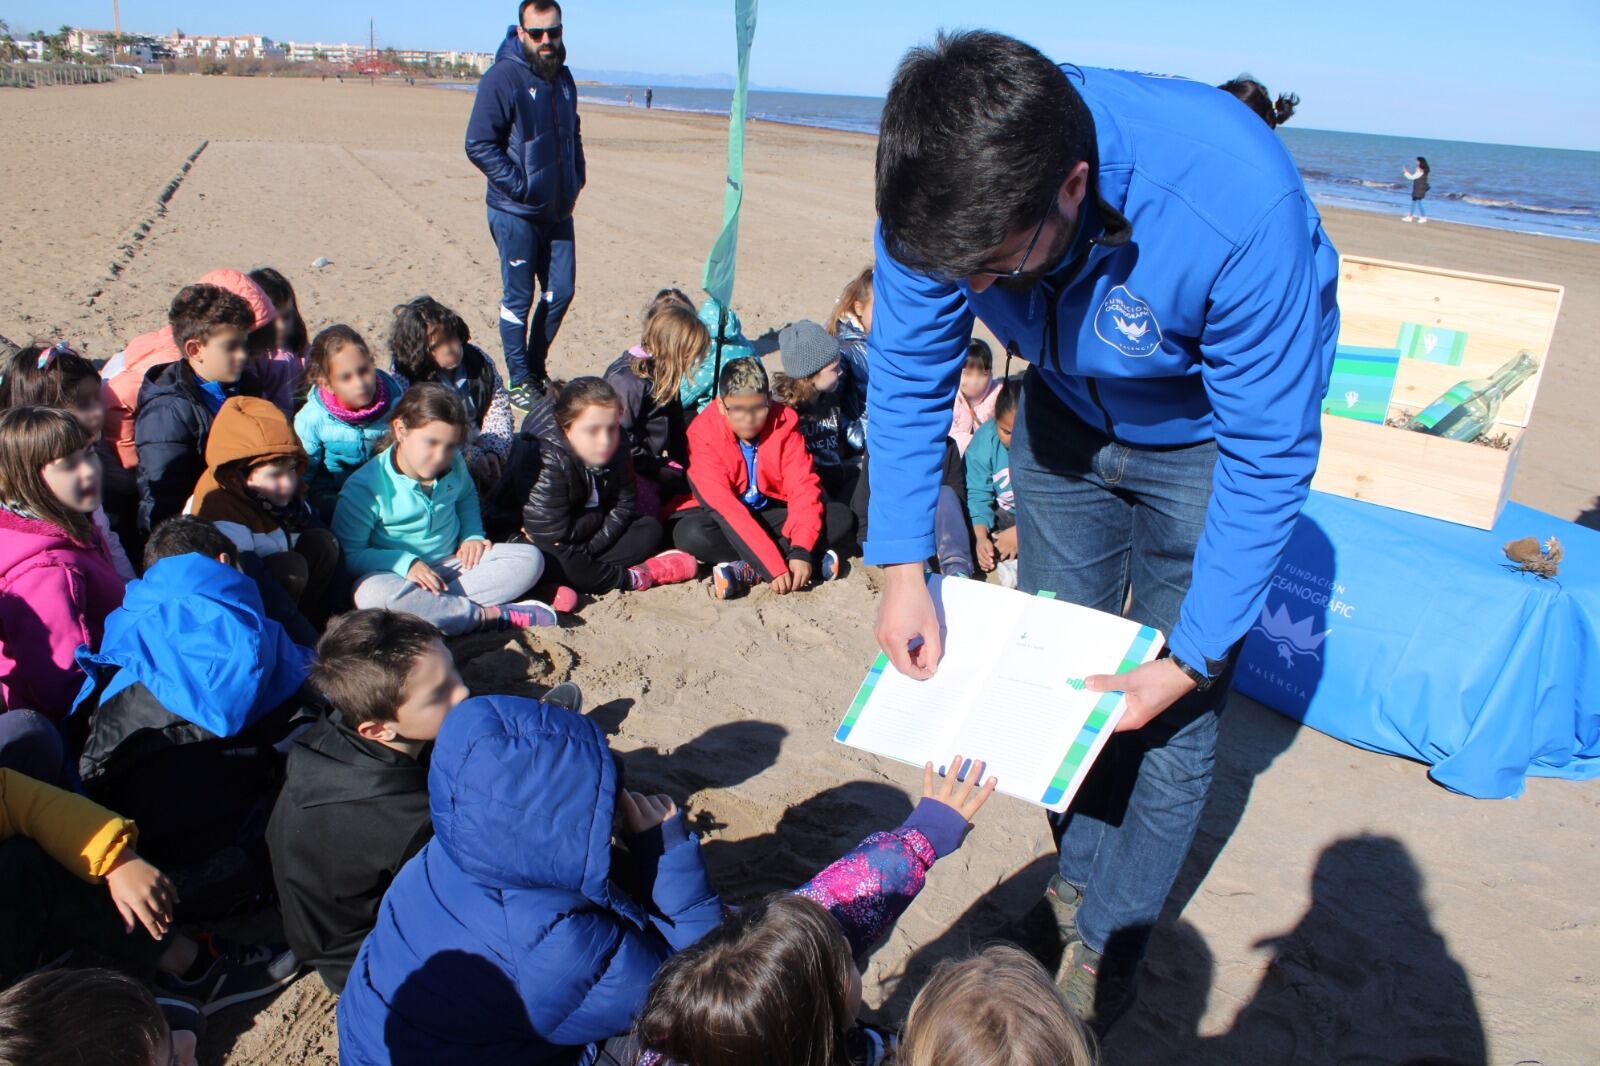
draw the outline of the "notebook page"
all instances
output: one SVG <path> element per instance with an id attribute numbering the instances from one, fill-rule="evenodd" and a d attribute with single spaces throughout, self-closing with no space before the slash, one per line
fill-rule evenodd
<path id="1" fill-rule="evenodd" d="M 1118 674 L 1154 657 L 1161 647 L 1160 633 L 1128 620 L 1055 599 L 1028 597 L 1019 624 L 996 656 L 989 680 L 954 739 L 955 749 L 990 759 L 986 774 L 998 777 L 1001 791 L 1057 811 L 1064 810 L 1121 716 L 1124 703 L 1119 693 L 1092 693 L 1083 688 L 1083 678 L 1094 673 Z"/>
<path id="2" fill-rule="evenodd" d="M 880 654 L 835 735 L 836 741 L 919 766 L 930 760 L 940 767 L 957 750 L 950 745 L 975 701 L 1023 606 L 1018 601 L 987 601 L 978 590 L 991 587 L 971 580 L 945 580 L 935 575 L 928 582 L 940 620 L 945 654 L 932 678 L 918 681 L 901 674 Z"/>

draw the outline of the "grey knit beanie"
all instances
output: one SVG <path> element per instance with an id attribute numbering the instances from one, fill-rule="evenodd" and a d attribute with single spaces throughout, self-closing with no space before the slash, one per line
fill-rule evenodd
<path id="1" fill-rule="evenodd" d="M 829 335 L 821 325 L 809 320 L 801 320 L 784 327 L 779 333 L 779 347 L 784 373 L 795 379 L 808 378 L 840 358 L 839 348 L 836 339 Z"/>

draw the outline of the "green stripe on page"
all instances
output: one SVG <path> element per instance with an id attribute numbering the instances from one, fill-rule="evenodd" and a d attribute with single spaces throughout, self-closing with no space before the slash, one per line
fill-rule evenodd
<path id="1" fill-rule="evenodd" d="M 882 674 L 889 664 L 886 654 L 880 653 L 860 687 L 836 733 L 836 740 L 842 742 L 847 738 Z"/>
<path id="2" fill-rule="evenodd" d="M 1057 770 L 1041 801 L 1044 805 L 1049 806 L 1059 802 L 1103 729 L 1122 698 L 1121 692 L 1106 692 L 1097 702 Z M 1136 635 L 1115 673 L 1124 673 L 1142 664 L 1158 636 L 1156 630 L 1144 625 Z"/>

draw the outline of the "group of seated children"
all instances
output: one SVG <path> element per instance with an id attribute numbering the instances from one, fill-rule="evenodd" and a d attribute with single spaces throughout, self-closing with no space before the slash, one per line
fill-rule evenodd
<path id="1" fill-rule="evenodd" d="M 478 630 L 550 625 L 584 593 L 634 592 L 693 579 L 709 563 L 718 599 L 764 585 L 780 596 L 838 576 L 856 538 L 867 450 L 865 337 L 871 322 L 870 270 L 847 286 L 829 330 L 800 320 L 778 334 L 783 373 L 772 383 L 731 313 L 664 289 L 646 310 L 640 343 L 597 377 L 580 377 L 536 400 L 515 433 L 505 385 L 458 315 L 428 296 L 395 307 L 387 372 L 355 329 L 331 324 L 310 340 L 288 280 L 266 269 L 215 271 L 175 295 L 165 328 L 139 338 L 101 369 L 60 342 L 17 350 L 0 369 L 0 984 L 9 984 L 66 952 L 130 972 L 159 990 L 164 1020 L 113 974 L 80 970 L 86 1000 L 122 1011 L 122 1041 L 48 1013 L 62 993 L 49 974 L 22 981 L 0 999 L 0 1060 L 13 1047 L 126 1063 L 131 1046 L 182 1061 L 183 1030 L 224 1006 L 269 993 L 311 965 L 337 993 L 343 1062 L 472 1061 L 628 1062 L 697 1066 L 754 1061 L 835 1064 L 884 1061 L 894 1041 L 857 1025 L 860 957 L 912 899 L 932 861 L 954 849 L 989 792 L 960 762 L 901 829 L 875 835 L 796 894 L 733 913 L 716 896 L 683 818 L 668 799 L 632 792 L 571 684 L 536 700 L 468 697 L 443 638 Z M 1027 1043 L 1038 1062 L 1087 1061 L 1082 1036 L 1036 963 L 992 952 L 942 971 L 914 1010 L 897 1063 L 974 1062 L 983 1039 L 1012 1041 L 1032 1015 Z M 948 446 L 972 515 L 936 561 L 951 574 L 986 569 L 1015 558 L 1014 504 L 1005 470 L 1015 393 L 986 380 L 962 395 L 978 425 L 964 465 L 955 439 Z M 224 917 L 278 901 L 287 945 L 238 943 L 206 930 Z M 990 1037 L 965 1035 L 972 1055 L 948 1055 L 976 987 L 1032 987 L 1039 998 L 986 1007 Z M 731 1000 L 737 1032 L 715 1018 Z"/>

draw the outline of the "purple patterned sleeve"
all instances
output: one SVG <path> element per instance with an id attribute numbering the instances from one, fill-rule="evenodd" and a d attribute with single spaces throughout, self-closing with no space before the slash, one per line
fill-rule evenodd
<path id="1" fill-rule="evenodd" d="M 795 892 L 824 906 L 840 923 L 855 955 L 860 956 L 887 933 L 924 885 L 928 868 L 959 844 L 959 831 L 952 838 L 946 829 L 951 816 L 965 826 L 958 813 L 935 801 L 925 799 L 901 827 L 891 831 L 874 833 Z M 952 847 L 935 847 L 935 836 L 944 844 L 953 839 Z"/>

